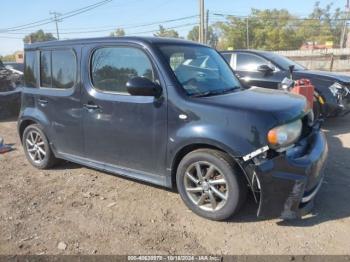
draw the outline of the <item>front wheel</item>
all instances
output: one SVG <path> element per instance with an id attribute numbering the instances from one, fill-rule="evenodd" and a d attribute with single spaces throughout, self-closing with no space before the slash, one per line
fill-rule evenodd
<path id="1" fill-rule="evenodd" d="M 195 213 L 203 217 L 213 220 L 223 220 L 227 219 L 237 212 L 246 198 L 247 188 L 242 175 L 234 164 L 231 158 L 226 154 L 220 151 L 209 149 L 200 149 L 192 152 L 185 156 L 180 163 L 177 171 L 177 175 L 176 179 L 178 190 L 185 204 Z"/>

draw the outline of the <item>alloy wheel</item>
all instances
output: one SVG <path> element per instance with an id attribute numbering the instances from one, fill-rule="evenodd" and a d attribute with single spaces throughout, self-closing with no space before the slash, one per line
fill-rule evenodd
<path id="1" fill-rule="evenodd" d="M 28 134 L 26 138 L 26 145 L 27 151 L 29 155 L 33 162 L 37 164 L 41 164 L 45 159 L 46 155 L 45 143 L 40 133 L 34 130 L 33 130 L 28 133 Z"/>
<path id="2" fill-rule="evenodd" d="M 214 165 L 208 162 L 200 161 L 194 163 L 188 167 L 184 176 L 184 183 L 186 192 L 191 201 L 195 204 L 200 208 L 206 211 L 216 211 L 222 208 L 225 204 L 228 198 L 228 186 L 225 177 L 219 169 Z"/>

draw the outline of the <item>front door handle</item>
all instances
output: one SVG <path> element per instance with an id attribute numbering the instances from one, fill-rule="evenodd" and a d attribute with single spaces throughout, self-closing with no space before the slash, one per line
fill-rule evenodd
<path id="1" fill-rule="evenodd" d="M 48 102 L 48 101 L 44 99 L 39 99 L 37 100 L 40 105 L 44 106 L 49 103 Z"/>
<path id="2" fill-rule="evenodd" d="M 84 107 L 89 110 L 96 110 L 101 109 L 101 107 L 97 105 L 93 104 L 84 104 Z"/>

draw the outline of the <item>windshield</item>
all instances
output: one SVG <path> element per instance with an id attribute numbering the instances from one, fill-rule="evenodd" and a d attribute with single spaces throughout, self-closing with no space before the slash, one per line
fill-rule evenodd
<path id="1" fill-rule="evenodd" d="M 166 59 L 180 84 L 190 96 L 203 96 L 216 95 L 234 91 L 235 90 L 240 88 L 240 84 L 230 68 L 222 57 L 214 50 L 208 47 L 204 47 L 195 45 L 160 45 L 159 47 L 163 55 Z"/>
<path id="2" fill-rule="evenodd" d="M 288 70 L 289 68 L 289 66 L 293 65 L 295 71 L 304 70 L 308 69 L 307 68 L 284 56 L 273 53 L 264 53 L 264 56 L 273 62 L 284 70 Z"/>

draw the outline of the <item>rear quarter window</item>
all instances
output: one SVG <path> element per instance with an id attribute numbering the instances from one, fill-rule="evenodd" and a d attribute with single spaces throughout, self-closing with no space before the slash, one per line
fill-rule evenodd
<path id="1" fill-rule="evenodd" d="M 35 51 L 26 51 L 25 56 L 25 61 L 24 78 L 25 86 L 34 88 L 37 87 L 38 73 L 38 69 L 37 71 L 38 65 L 38 59 L 37 52 Z"/>

